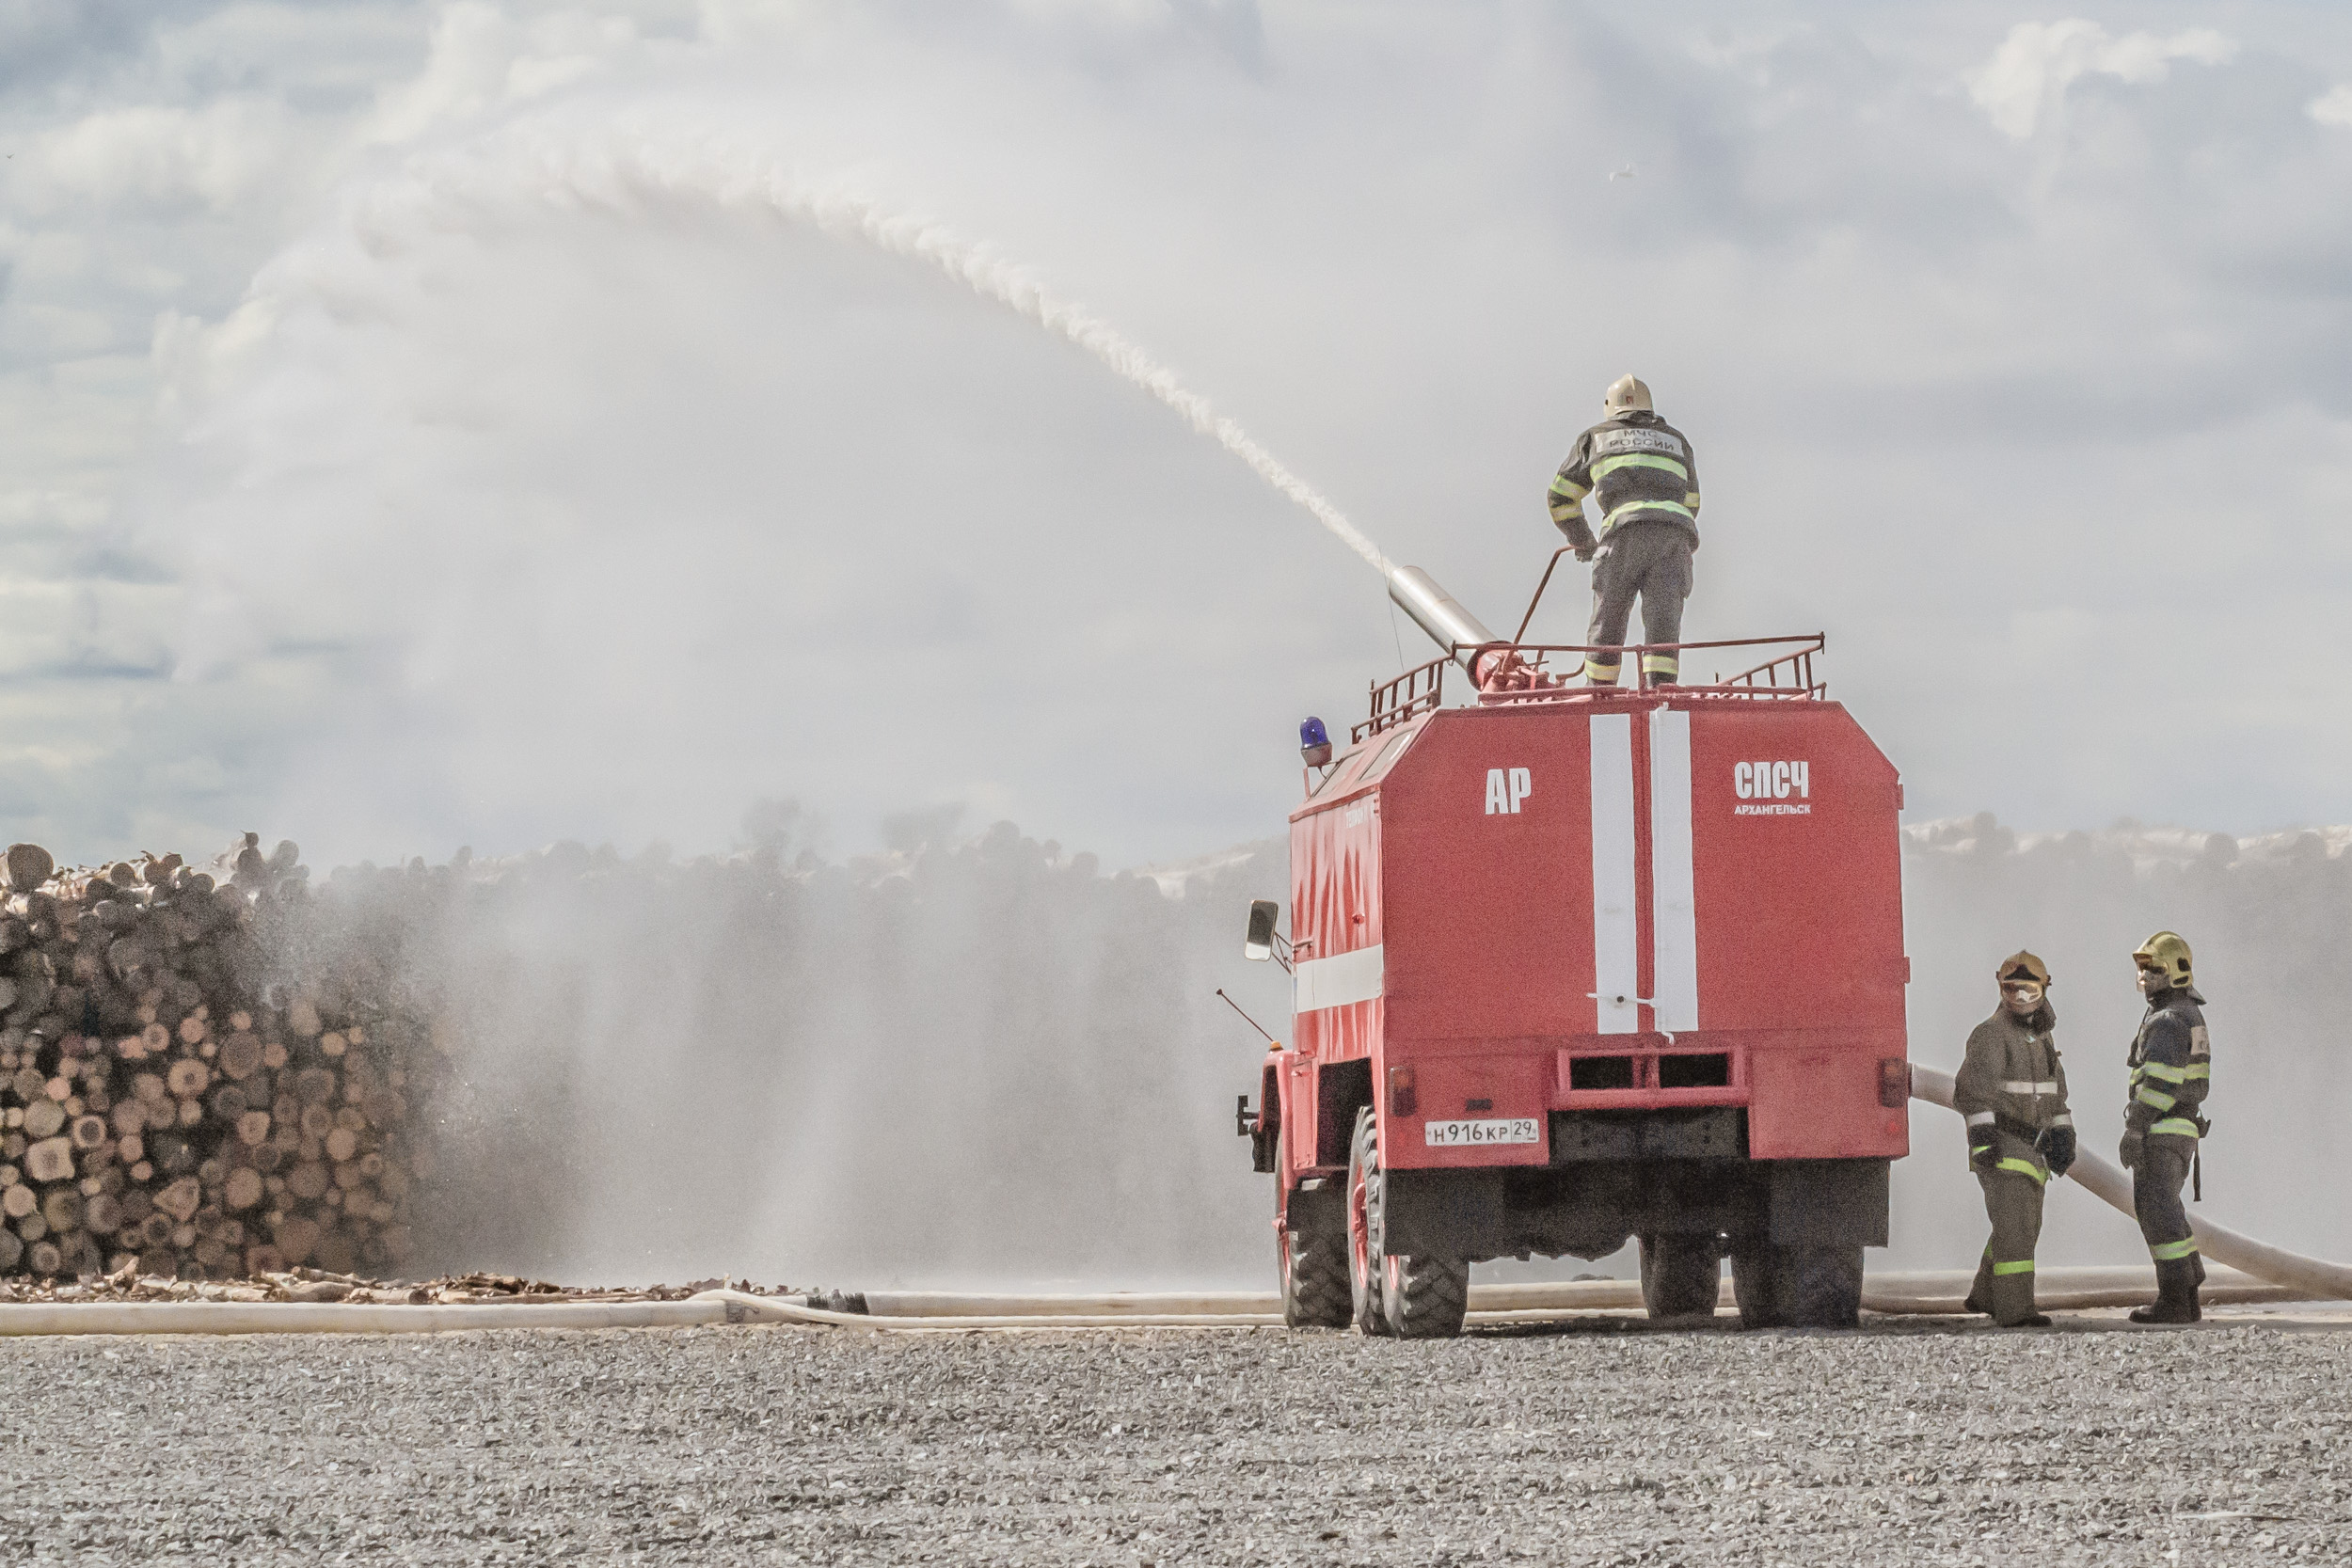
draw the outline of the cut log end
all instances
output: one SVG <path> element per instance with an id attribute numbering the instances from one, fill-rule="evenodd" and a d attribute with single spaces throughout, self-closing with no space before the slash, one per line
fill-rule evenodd
<path id="1" fill-rule="evenodd" d="M 248 1167 L 241 1167 L 230 1172 L 222 1189 L 222 1204 L 227 1211 L 237 1212 L 251 1208 L 263 1196 L 263 1179 L 260 1173 Z"/>
<path id="2" fill-rule="evenodd" d="M 24 1158 L 24 1170 L 32 1180 L 45 1183 L 72 1180 L 74 1174 L 74 1161 L 71 1140 L 61 1137 L 53 1137 L 29 1145 Z"/>

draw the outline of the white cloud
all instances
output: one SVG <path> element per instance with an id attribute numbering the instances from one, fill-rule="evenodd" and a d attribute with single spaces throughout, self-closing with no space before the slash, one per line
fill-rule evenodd
<path id="1" fill-rule="evenodd" d="M 2308 104 L 2308 112 L 2312 119 L 2324 125 L 2352 129 L 2352 84 L 2337 86 Z"/>
<path id="2" fill-rule="evenodd" d="M 221 213 L 279 178 L 290 152 L 287 117 L 278 103 L 252 99 L 229 99 L 196 108 L 136 106 L 95 112 L 41 136 L 31 150 L 21 188 L 24 198 L 42 212 L 83 202 L 104 208 L 174 212 L 197 208 Z"/>
<path id="3" fill-rule="evenodd" d="M 387 93 L 366 138 L 395 145 L 544 96 L 604 71 L 639 52 L 642 41 L 631 19 L 564 11 L 519 20 L 500 8 L 469 0 L 440 11 L 433 30 L 429 60 L 418 78 Z"/>
<path id="4" fill-rule="evenodd" d="M 2047 24 L 2019 23 L 1988 62 L 1967 78 L 1972 98 L 2004 134 L 2020 140 L 2030 137 L 2045 112 L 2059 105 L 2070 84 L 2088 74 L 2106 74 L 2137 86 L 2164 81 L 2174 60 L 2218 66 L 2235 55 L 2236 42 L 2210 29 L 2191 29 L 2166 38 L 2139 31 L 2114 38 L 2094 21 L 2070 19 Z"/>

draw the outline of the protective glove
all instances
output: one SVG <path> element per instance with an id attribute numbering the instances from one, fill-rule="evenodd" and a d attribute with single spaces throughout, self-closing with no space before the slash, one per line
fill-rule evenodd
<path id="1" fill-rule="evenodd" d="M 2126 1130 L 2119 1145 L 2119 1163 L 2128 1169 L 2135 1169 L 2143 1149 L 2144 1133 L 2136 1130 Z"/>
<path id="2" fill-rule="evenodd" d="M 2045 1158 L 2052 1177 L 2062 1177 L 2076 1159 L 2076 1137 L 2074 1129 L 2070 1126 L 2055 1126 L 2042 1131 L 2036 1140 L 2036 1146 Z"/>
<path id="3" fill-rule="evenodd" d="M 1594 560 L 1597 552 L 1597 546 L 1581 546 L 1575 548 L 1576 559 L 1581 562 L 1589 563 Z"/>
<path id="4" fill-rule="evenodd" d="M 1988 1134 L 1982 1141 L 1972 1140 L 1970 1146 L 1970 1159 L 1972 1165 L 1982 1172 L 1991 1173 L 1997 1167 L 1997 1149 L 1994 1142 Z"/>

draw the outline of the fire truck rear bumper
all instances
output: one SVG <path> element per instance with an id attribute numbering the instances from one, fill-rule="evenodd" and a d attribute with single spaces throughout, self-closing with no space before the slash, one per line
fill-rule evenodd
<path id="1" fill-rule="evenodd" d="M 1671 1141 L 1710 1139 L 1720 1132 L 1695 1121 L 1668 1135 L 1643 1127 L 1631 1153 L 1561 1155 L 1556 1119 L 1553 1165 L 1540 1167 L 1389 1171 L 1383 1244 L 1392 1254 L 1478 1260 L 1524 1255 L 1603 1257 L 1642 1234 L 1702 1234 L 1790 1244 L 1883 1246 L 1887 1243 L 1890 1162 L 1883 1159 L 1758 1161 L 1700 1153 L 1665 1154 Z"/>

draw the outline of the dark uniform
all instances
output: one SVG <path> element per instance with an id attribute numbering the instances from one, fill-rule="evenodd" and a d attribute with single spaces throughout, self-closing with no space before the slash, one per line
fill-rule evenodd
<path id="1" fill-rule="evenodd" d="M 1636 595 L 1640 596 L 1645 642 L 1677 643 L 1684 600 L 1692 587 L 1692 554 L 1700 542 L 1696 523 L 1700 496 L 1693 451 L 1686 436 L 1652 413 L 1633 410 L 1597 425 L 1580 436 L 1549 490 L 1551 516 L 1583 560 L 1602 551 L 1594 574 L 1595 605 L 1586 641 L 1594 647 L 1622 647 Z M 1678 657 L 1670 653 L 1644 655 L 1644 673 L 1656 685 L 1678 680 Z M 1584 673 L 1596 685 L 1616 684 L 1620 659 L 1589 654 Z M 1597 536 L 1586 524 L 1581 503 L 1592 493 L 1600 517 Z"/>
<path id="2" fill-rule="evenodd" d="M 2198 990 L 2191 984 L 2149 991 L 2147 1010 L 2129 1052 L 2130 1073 L 2122 1161 L 2134 1171 L 2134 1208 L 2158 1274 L 2159 1300 L 2153 1314 L 2134 1314 L 2141 1321 L 2196 1321 L 2199 1314 L 2196 1292 L 2204 1272 L 2180 1196 L 2207 1124 L 2198 1112 L 2210 1088 L 2210 1044 Z"/>
<path id="3" fill-rule="evenodd" d="M 2069 1129 L 2065 1146 L 2071 1157 L 2073 1118 L 2068 1107 L 2065 1074 L 2052 1033 L 2056 1015 L 2046 997 L 2033 1013 L 2020 1017 L 2004 1005 L 1976 1028 L 1968 1038 L 1964 1062 L 1955 1080 L 1955 1106 L 1966 1119 L 1972 1157 L 1993 1227 L 1967 1306 L 2007 1326 L 2041 1321 L 2034 1302 L 2034 1258 L 2042 1219 L 2045 1185 L 2055 1172 L 2046 1154 L 2051 1128 Z"/>

